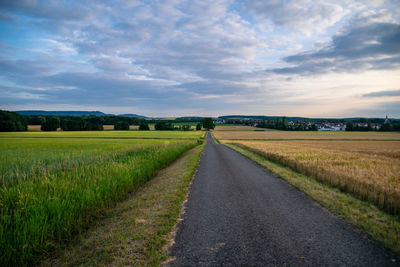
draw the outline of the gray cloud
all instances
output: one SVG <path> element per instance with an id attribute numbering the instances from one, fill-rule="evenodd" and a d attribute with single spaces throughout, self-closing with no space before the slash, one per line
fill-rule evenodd
<path id="1" fill-rule="evenodd" d="M 11 1 L 5 0 L 0 0 L 0 8 L 13 12 L 19 12 L 39 18 L 49 19 L 56 20 L 79 20 L 85 17 L 88 13 L 88 9 L 86 5 L 78 3 L 68 3 L 68 1 L 61 1 L 57 0 L 53 1 L 42 1 L 20 0 L 15 0 Z"/>
<path id="2" fill-rule="evenodd" d="M 246 1 L 244 5 L 245 9 L 250 11 L 257 18 L 261 21 L 270 21 L 276 25 L 284 27 L 291 30 L 302 32 L 310 34 L 314 31 L 321 31 L 335 23 L 349 12 L 340 5 L 340 1 L 335 1 L 335 3 L 317 0 L 290 0 L 286 1 L 272 0 L 253 0 L 251 1 Z"/>
<path id="3" fill-rule="evenodd" d="M 284 59 L 287 63 L 294 64 L 295 66 L 275 69 L 271 71 L 281 74 L 315 74 L 333 71 L 337 72 L 352 71 L 361 71 L 371 69 L 395 69 L 400 67 L 400 24 L 396 23 L 373 23 L 367 25 L 357 26 L 353 26 L 345 32 L 334 36 L 330 45 L 320 50 L 312 51 L 290 56 Z"/>
<path id="4" fill-rule="evenodd" d="M 363 97 L 379 97 L 396 96 L 400 96 L 400 90 L 390 90 L 386 91 L 380 91 L 368 93 L 369 94 L 364 94 Z"/>

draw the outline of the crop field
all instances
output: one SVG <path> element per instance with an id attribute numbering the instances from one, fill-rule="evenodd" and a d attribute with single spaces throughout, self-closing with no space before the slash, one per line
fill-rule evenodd
<path id="1" fill-rule="evenodd" d="M 217 139 L 244 140 L 283 140 L 287 139 L 298 140 L 395 140 L 400 141 L 400 132 L 324 132 L 318 131 L 314 132 L 306 131 L 302 132 L 290 131 L 274 131 L 215 131 L 214 135 Z"/>
<path id="2" fill-rule="evenodd" d="M 62 131 L 58 131 L 56 132 L 14 132 L 0 133 L 0 139 L 8 137 L 17 138 L 82 138 L 96 138 L 105 139 L 109 138 L 120 139 L 197 139 L 206 132 L 200 131 L 70 131 L 66 132 Z"/>
<path id="3" fill-rule="evenodd" d="M 263 156 L 270 160 L 289 167 L 308 176 L 312 176 L 324 183 L 337 187 L 346 192 L 352 193 L 364 200 L 370 201 L 391 214 L 400 215 L 400 141 L 356 141 L 352 140 L 340 141 L 321 140 L 317 141 L 268 141 L 246 140 L 220 140 L 222 144 L 227 143 L 238 145 Z M 396 138 L 397 133 L 386 134 L 378 133 L 367 133 L 363 135 L 356 133 L 339 133 L 344 137 L 352 136 L 352 138 L 371 135 L 375 139 L 385 139 Z M 315 138 L 316 133 L 309 133 L 311 138 Z M 288 133 L 292 137 L 300 133 Z M 237 135 L 242 134 L 238 131 Z"/>
<path id="4" fill-rule="evenodd" d="M 0 133 L 0 236 L 1 266 L 12 265 L 29 265 L 36 262 L 45 253 L 53 250 L 57 245 L 73 238 L 73 236 L 84 231 L 105 209 L 110 207 L 153 177 L 161 169 L 168 165 L 186 151 L 198 144 L 202 133 L 196 132 L 116 132 L 38 132 Z"/>

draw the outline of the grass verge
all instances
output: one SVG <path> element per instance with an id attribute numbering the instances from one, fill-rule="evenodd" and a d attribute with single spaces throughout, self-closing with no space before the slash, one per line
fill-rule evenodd
<path id="1" fill-rule="evenodd" d="M 332 213 L 360 229 L 371 238 L 381 243 L 387 248 L 400 255 L 400 224 L 399 217 L 388 214 L 382 211 L 372 204 L 361 200 L 349 194 L 342 192 L 338 189 L 322 183 L 311 177 L 306 176 L 281 165 L 270 161 L 260 155 L 238 146 L 230 144 L 226 145 L 274 173 L 283 179 L 308 195 L 323 206 L 327 208 Z"/>
<path id="2" fill-rule="evenodd" d="M 51 255 L 45 260 L 41 262 L 40 266 L 157 266 L 167 258 L 163 247 L 167 242 L 168 236 L 176 222 L 181 210 L 183 202 L 186 196 L 188 187 L 196 170 L 204 144 L 190 150 L 168 167 L 164 169 L 154 178 L 128 197 L 127 199 L 105 213 L 105 219 L 101 220 L 84 234 L 75 240 L 72 245 L 62 250 L 56 255 Z"/>

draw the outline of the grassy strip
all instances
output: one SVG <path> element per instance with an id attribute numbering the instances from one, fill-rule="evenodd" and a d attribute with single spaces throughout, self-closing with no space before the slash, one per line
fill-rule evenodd
<path id="1" fill-rule="evenodd" d="M 197 145 L 197 140 L 189 141 L 171 142 L 164 144 L 155 143 L 144 146 L 136 146 L 120 155 L 98 163 L 80 165 L 66 171 L 54 172 L 7 187 L 0 187 L 0 250 L 3 254 L 0 258 L 0 266 L 15 265 L 29 265 L 37 261 L 43 253 L 53 250 L 58 244 L 72 239 L 75 235 L 84 231 L 86 227 L 103 214 L 104 210 L 126 197 L 127 194 L 135 190 L 153 177 L 157 171 L 167 166 L 185 152 Z"/>
<path id="2" fill-rule="evenodd" d="M 42 262 L 40 266 L 144 266 L 157 266 L 167 258 L 163 247 L 167 242 L 168 234 L 173 227 L 179 215 L 184 200 L 186 196 L 188 187 L 196 170 L 204 144 L 187 152 L 179 159 L 161 172 L 153 179 L 114 208 L 106 212 L 106 218 L 100 222 L 77 240 L 74 245 L 65 249 L 57 255 Z"/>
<path id="3" fill-rule="evenodd" d="M 398 217 L 390 215 L 382 211 L 372 204 L 361 200 L 349 194 L 343 193 L 338 189 L 322 183 L 311 177 L 305 176 L 279 164 L 272 162 L 261 156 L 242 147 L 230 144 L 225 144 L 228 146 L 264 167 L 277 175 L 308 195 L 337 216 L 341 218 L 364 231 L 371 238 L 380 242 L 386 247 L 399 254 L 400 254 L 400 222 Z"/>

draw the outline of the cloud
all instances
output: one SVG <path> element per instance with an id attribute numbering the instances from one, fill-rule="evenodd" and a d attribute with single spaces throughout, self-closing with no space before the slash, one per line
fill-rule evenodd
<path id="1" fill-rule="evenodd" d="M 0 1 L 0 22 L 6 29 L 0 36 L 0 81 L 2 97 L 1 102 L 17 105 L 25 104 L 76 106 L 120 107 L 125 111 L 132 107 L 158 113 L 192 110 L 208 112 L 226 112 L 240 110 L 261 113 L 300 107 L 311 103 L 330 90 L 325 84 L 317 89 L 306 81 L 316 73 L 324 77 L 332 73 L 362 73 L 368 70 L 379 71 L 390 78 L 394 75 L 384 71 L 399 69 L 399 20 L 395 12 L 385 11 L 386 1 L 382 3 L 348 0 L 329 2 L 320 0 L 258 1 L 211 0 L 197 1 L 184 0 L 158 1 L 50 1 Z M 348 92 L 355 88 L 365 88 L 357 92 L 358 97 L 377 88 L 388 90 L 394 86 L 364 87 L 358 75 L 358 81 L 351 81 Z"/>
<path id="2" fill-rule="evenodd" d="M 271 71 L 282 74 L 316 74 L 330 72 L 343 72 L 362 71 L 374 69 L 396 69 L 400 67 L 400 31 L 400 23 L 370 23 L 372 24 L 351 27 L 342 33 L 335 35 L 329 45 L 321 49 L 298 54 L 284 58 L 285 62 L 292 64 L 292 66 L 274 69 Z"/>
<path id="3" fill-rule="evenodd" d="M 0 7 L 8 11 L 14 12 L 18 12 L 29 15 L 35 17 L 44 19 L 61 20 L 78 20 L 84 18 L 88 13 L 88 9 L 85 5 L 78 2 L 72 3 L 68 3 L 68 1 L 61 1 L 57 0 L 53 1 L 43 1 L 21 0 L 10 1 L 4 0 L 0 0 Z"/>
<path id="4" fill-rule="evenodd" d="M 380 91 L 368 93 L 363 95 L 363 97 L 383 97 L 400 96 L 400 90 L 390 90 L 386 91 Z"/>
<path id="5" fill-rule="evenodd" d="M 290 30 L 305 33 L 309 35 L 315 31 L 321 32 L 326 28 L 334 24 L 349 13 L 349 10 L 344 9 L 340 4 L 325 1 L 315 0 L 290 0 L 286 1 L 272 0 L 253 0 L 251 1 L 246 1 L 244 5 L 246 9 L 250 11 L 260 21 L 270 21 L 276 25 L 284 27 Z"/>

